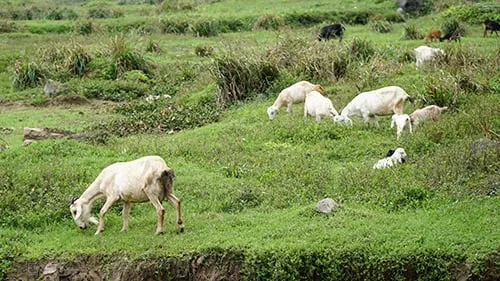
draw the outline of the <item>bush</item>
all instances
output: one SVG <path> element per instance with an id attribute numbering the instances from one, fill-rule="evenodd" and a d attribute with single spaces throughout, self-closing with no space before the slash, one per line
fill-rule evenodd
<path id="1" fill-rule="evenodd" d="M 483 8 L 477 5 L 460 5 L 456 6 L 452 6 L 441 14 L 441 18 L 445 20 L 454 19 L 460 21 L 466 22 L 470 24 L 477 24 L 482 22 L 487 19 L 493 19 L 500 20 L 500 16 L 497 10 L 493 8 L 489 9 L 487 8 Z"/>
<path id="2" fill-rule="evenodd" d="M 30 62 L 26 61 L 23 62 L 17 61 L 16 62 L 13 69 L 13 73 L 12 80 L 14 88 L 21 90 L 32 87 L 36 87 L 42 85 L 43 81 L 44 81 L 47 74 L 46 70 L 42 68 L 39 64 L 33 61 Z"/>
<path id="3" fill-rule="evenodd" d="M 151 94 L 151 85 L 135 80 L 124 80 L 126 81 L 118 80 L 113 81 L 105 80 L 75 80 L 77 79 L 69 81 L 68 85 L 70 89 L 80 95 L 90 98 L 113 101 L 128 101 Z"/>
<path id="4" fill-rule="evenodd" d="M 100 5 L 98 6 L 92 7 L 88 9 L 88 17 L 94 19 L 117 18 L 123 16 L 123 12 L 121 10 L 115 9 L 112 8 L 105 5 Z"/>
<path id="5" fill-rule="evenodd" d="M 161 19 L 159 24 L 161 33 L 165 33 L 184 34 L 188 32 L 189 28 L 189 23 L 186 21 L 178 21 L 167 19 Z"/>
<path id="6" fill-rule="evenodd" d="M 211 46 L 196 46 L 195 49 L 195 54 L 198 56 L 203 57 L 207 57 L 212 56 L 214 52 L 214 48 Z"/>
<path id="7" fill-rule="evenodd" d="M 49 45 L 48 47 L 40 48 L 37 50 L 38 56 L 37 60 L 47 69 L 52 77 L 65 78 L 72 76 L 76 76 L 81 77 L 86 73 L 88 64 L 92 61 L 92 57 L 87 52 L 80 44 L 73 42 L 61 46 L 60 44 L 54 45 Z"/>
<path id="8" fill-rule="evenodd" d="M 350 50 L 350 54 L 355 58 L 362 61 L 367 61 L 371 59 L 371 58 L 375 53 L 375 49 L 372 42 L 364 39 L 358 38 L 354 38 L 351 42 L 349 49 Z"/>
<path id="9" fill-rule="evenodd" d="M 158 42 L 156 42 L 150 39 L 147 44 L 146 47 L 146 52 L 159 53 L 163 52 Z"/>
<path id="10" fill-rule="evenodd" d="M 92 34 L 95 30 L 95 25 L 90 21 L 86 21 L 88 22 L 78 22 L 74 27 L 74 32 L 75 32 L 80 35 L 87 35 Z"/>
<path id="11" fill-rule="evenodd" d="M 412 25 L 406 25 L 404 28 L 403 39 L 406 40 L 420 40 L 424 38 L 424 34 L 420 31 L 418 29 L 415 25 L 411 24 Z"/>
<path id="12" fill-rule="evenodd" d="M 199 21 L 190 26 L 190 30 L 195 36 L 200 37 L 204 37 L 217 36 L 218 30 L 218 22 L 214 20 L 205 20 L 203 21 Z"/>
<path id="13" fill-rule="evenodd" d="M 54 8 L 56 9 L 50 9 L 48 13 L 45 18 L 49 20 L 61 20 L 65 19 L 69 20 L 73 20 L 78 18 L 78 14 L 73 10 L 71 9 L 65 8 L 61 10 L 58 8 Z"/>

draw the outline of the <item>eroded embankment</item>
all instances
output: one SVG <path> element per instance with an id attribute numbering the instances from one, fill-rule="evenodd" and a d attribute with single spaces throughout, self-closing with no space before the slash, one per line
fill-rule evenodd
<path id="1" fill-rule="evenodd" d="M 454 280 L 461 281 L 474 280 L 500 281 L 500 254 L 496 252 L 475 263 L 440 254 L 417 255 L 396 260 L 379 259 L 363 255 L 341 255 L 326 262 L 325 257 L 320 253 L 306 254 L 280 255 L 275 252 L 249 257 L 237 252 L 217 253 L 189 255 L 177 257 L 159 257 L 134 260 L 122 255 L 109 257 L 99 256 L 81 257 L 70 260 L 54 259 L 20 262 L 14 264 L 13 269 L 7 276 L 7 280 L 21 280 L 25 281 L 38 280 L 119 280 L 130 281 L 135 280 L 253 280 Z"/>

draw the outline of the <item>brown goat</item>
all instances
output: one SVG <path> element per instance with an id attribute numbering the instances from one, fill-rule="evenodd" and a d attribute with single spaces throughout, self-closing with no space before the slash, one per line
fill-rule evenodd
<path id="1" fill-rule="evenodd" d="M 425 43 L 428 43 L 430 40 L 431 42 L 435 39 L 437 40 L 441 38 L 442 34 L 443 33 L 439 30 L 431 30 L 425 38 Z"/>

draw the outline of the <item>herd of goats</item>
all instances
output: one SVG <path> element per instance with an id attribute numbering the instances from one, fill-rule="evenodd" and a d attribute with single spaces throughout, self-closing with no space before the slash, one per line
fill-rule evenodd
<path id="1" fill-rule="evenodd" d="M 170 200 L 176 209 L 178 230 L 183 233 L 184 226 L 181 214 L 181 202 L 174 194 L 174 172 L 160 156 L 146 156 L 132 161 L 115 163 L 103 169 L 98 176 L 79 198 L 75 198 L 70 207 L 71 214 L 75 222 L 80 229 L 85 229 L 91 223 L 97 225 L 96 236 L 104 230 L 104 217 L 112 205 L 118 202 L 123 202 L 123 224 L 122 231 L 128 231 L 128 218 L 132 203 L 146 202 L 150 201 L 156 209 L 158 218 L 157 223 L 156 233 L 161 235 L 164 231 L 163 223 L 165 211 L 161 203 L 165 199 Z M 366 92 L 360 93 L 345 106 L 339 114 L 335 109 L 331 100 L 323 95 L 325 89 L 320 85 L 311 83 L 307 81 L 300 81 L 281 91 L 274 103 L 266 110 L 270 120 L 275 119 L 281 107 L 286 106 L 288 114 L 292 112 L 293 104 L 304 102 L 304 117 L 311 116 L 319 122 L 322 117 L 330 117 L 334 122 L 352 126 L 351 117 L 356 116 L 362 117 L 366 124 L 371 121 L 378 127 L 377 115 L 392 115 L 391 129 L 396 126 L 398 140 L 406 125 L 412 133 L 412 126 L 416 126 L 429 119 L 436 121 L 447 107 L 440 107 L 436 105 L 431 105 L 416 110 L 409 115 L 404 113 L 404 105 L 407 100 L 413 103 L 413 99 L 401 88 L 397 86 L 390 86 Z M 378 161 L 373 165 L 373 169 L 379 169 L 396 166 L 406 161 L 407 155 L 404 149 L 400 147 L 388 152 L 385 158 Z M 424 61 L 431 60 L 435 55 L 444 53 L 442 49 L 420 46 L 414 50 L 417 59 L 416 64 L 418 69 Z M 318 36 L 318 40 L 334 38 L 338 37 L 341 41 L 345 27 L 339 23 L 322 27 Z M 443 37 L 441 31 L 431 31 L 425 39 L 426 43 L 434 39 L 445 40 L 459 40 L 461 35 L 457 33 L 447 33 Z M 491 34 L 500 30 L 500 22 L 492 20 L 486 20 L 483 24 L 485 37 L 489 29 Z M 105 202 L 99 213 L 99 220 L 91 215 L 91 207 L 94 201 L 101 198 L 105 198 Z"/>

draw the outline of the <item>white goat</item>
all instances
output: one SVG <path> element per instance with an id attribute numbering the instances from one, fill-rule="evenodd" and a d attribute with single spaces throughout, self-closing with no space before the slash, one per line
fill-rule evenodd
<path id="1" fill-rule="evenodd" d="M 403 130 L 407 123 L 409 126 L 409 130 L 411 134 L 412 132 L 412 126 L 409 115 L 407 114 L 394 114 L 392 117 L 391 128 L 393 128 L 395 124 L 397 127 L 397 138 L 398 140 Z"/>
<path id="2" fill-rule="evenodd" d="M 442 111 L 443 111 L 449 108 L 445 106 L 444 107 L 440 107 L 436 105 L 430 105 L 426 107 L 423 107 L 425 108 L 415 110 L 414 112 L 410 114 L 410 120 L 413 125 L 416 126 L 424 122 L 429 118 L 434 121 L 438 121 L 440 117 Z"/>
<path id="3" fill-rule="evenodd" d="M 414 51 L 416 58 L 416 64 L 417 70 L 425 61 L 429 61 L 439 54 L 444 54 L 443 50 L 439 48 L 434 48 L 426 46 L 421 46 L 419 47 L 414 49 Z"/>
<path id="4" fill-rule="evenodd" d="M 343 122 L 348 124 L 352 124 L 352 120 L 348 117 L 353 116 L 362 116 L 366 125 L 370 121 L 374 121 L 377 127 L 379 126 L 376 115 L 387 115 L 392 113 L 399 114 L 403 114 L 405 101 L 408 99 L 413 103 L 413 99 L 401 88 L 396 86 L 390 86 L 371 91 L 358 94 L 354 99 L 343 108 L 340 115 L 335 117 L 334 121 L 339 122 Z"/>
<path id="5" fill-rule="evenodd" d="M 405 163 L 407 156 L 406 151 L 402 148 L 397 148 L 391 156 L 385 158 L 380 160 L 375 164 L 374 163 L 373 169 L 381 169 L 391 167 L 396 165 L 399 164 Z"/>
<path id="6" fill-rule="evenodd" d="M 323 94 L 324 88 L 320 85 L 316 85 L 311 83 L 307 81 L 300 81 L 281 91 L 277 98 L 272 106 L 268 107 L 267 112 L 269 119 L 271 120 L 275 119 L 278 113 L 280 108 L 285 105 L 287 106 L 287 112 L 292 114 L 292 108 L 293 104 L 297 103 L 304 102 L 307 93 L 313 91 L 317 91 Z"/>
<path id="7" fill-rule="evenodd" d="M 312 91 L 306 95 L 304 106 L 304 117 L 310 116 L 315 117 L 317 122 L 320 122 L 322 116 L 329 116 L 333 118 L 338 115 L 338 113 L 333 106 L 332 101 L 328 98 L 323 96 L 320 92 L 316 91 Z"/>
<path id="8" fill-rule="evenodd" d="M 160 156 L 147 156 L 128 162 L 119 162 L 104 168 L 95 180 L 79 198 L 73 202 L 70 208 L 71 213 L 75 222 L 81 229 L 85 229 L 89 223 L 99 224 L 95 235 L 97 235 L 104 230 L 104 217 L 106 213 L 113 204 L 119 201 L 124 201 L 122 214 L 123 218 L 123 224 L 122 231 L 128 231 L 128 218 L 131 206 L 131 203 L 143 202 L 150 201 L 156 209 L 158 217 L 156 233 L 160 234 L 164 232 L 163 224 L 165 211 L 161 203 L 166 197 L 174 204 L 177 214 L 177 224 L 181 233 L 184 227 L 181 216 L 181 211 L 180 200 L 173 194 L 174 180 L 174 171 L 166 165 L 165 161 Z M 95 200 L 103 197 L 107 198 L 99 214 L 99 221 L 94 217 L 91 216 L 91 206 Z"/>

